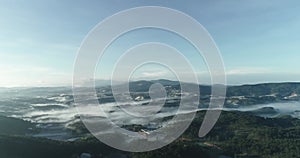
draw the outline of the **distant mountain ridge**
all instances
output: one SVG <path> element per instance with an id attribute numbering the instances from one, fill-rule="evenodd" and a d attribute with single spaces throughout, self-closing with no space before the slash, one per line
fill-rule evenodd
<path id="1" fill-rule="evenodd" d="M 283 101 L 300 101 L 300 83 L 294 82 L 286 82 L 284 83 L 265 83 L 249 85 L 233 85 L 227 86 L 226 100 L 225 105 L 229 106 L 229 107 L 233 106 L 261 104 L 266 103 L 271 103 Z M 180 93 L 180 84 L 187 84 L 191 86 L 199 86 L 201 98 L 206 100 L 201 102 L 207 106 L 211 93 L 211 85 L 197 85 L 193 83 L 181 82 L 177 81 L 173 81 L 165 79 L 159 79 L 157 80 L 143 80 L 133 81 L 129 82 L 129 88 L 131 93 L 135 93 L 134 97 L 135 96 L 139 97 L 140 93 L 147 93 L 149 89 L 154 83 L 158 83 L 164 86 L 166 90 L 169 94 L 176 95 Z M 24 88 L 5 88 L 0 90 L 0 97 L 3 97 L 12 95 L 17 96 L 20 94 L 27 95 L 47 95 L 51 94 L 55 95 L 57 93 L 71 95 L 73 94 L 71 87 L 30 87 Z M 96 86 L 96 89 L 99 94 L 104 102 L 114 102 L 112 91 L 111 93 L 111 87 L 108 81 L 105 81 L 109 85 L 101 86 Z M 128 83 L 119 83 L 115 86 L 123 86 L 128 85 Z M 145 95 L 144 98 L 148 98 Z"/>
<path id="2" fill-rule="evenodd" d="M 300 94 L 300 81 L 299 83 L 295 82 L 287 82 L 283 83 L 265 83 L 257 84 L 249 85 L 251 84 L 243 85 L 231 86 L 227 86 L 227 96 L 254 96 L 269 95 L 273 95 L 288 96 L 293 94 Z M 155 83 L 159 83 L 163 85 L 164 86 L 169 86 L 180 87 L 180 83 L 179 81 L 174 81 L 163 79 L 159 79 L 161 80 L 152 80 L 148 81 L 144 80 L 138 81 L 134 81 L 129 83 L 129 86 L 133 88 L 136 87 L 143 87 L 143 91 L 144 90 L 148 90 L 151 85 Z M 200 91 L 202 95 L 209 95 L 211 92 L 211 86 L 209 85 L 199 85 Z M 183 84 L 195 84 L 193 83 L 181 82 Z M 139 88 L 139 90 L 142 90 L 142 88 Z"/>
<path id="3" fill-rule="evenodd" d="M 258 104 L 271 103 L 285 101 L 300 101 L 300 83 L 285 82 L 287 83 L 266 83 L 250 85 L 227 86 L 227 91 L 226 95 L 225 106 L 230 107 L 234 107 L 246 105 L 253 105 Z M 175 95 L 180 93 L 180 84 L 188 84 L 191 86 L 199 86 L 200 94 L 202 100 L 201 103 L 205 108 L 208 105 L 211 94 L 211 85 L 197 85 L 193 83 L 189 83 L 176 81 L 172 81 L 164 79 L 159 80 L 152 80 L 148 81 L 144 80 L 138 81 L 134 81 L 129 83 L 129 90 L 134 96 L 138 96 L 143 93 L 147 93 L 152 84 L 157 83 L 161 84 L 165 87 L 168 94 L 175 94 Z M 107 90 L 109 91 L 110 87 L 108 85 Z M 121 84 L 120 86 L 124 86 L 127 84 Z M 147 96 L 141 96 L 147 98 Z"/>

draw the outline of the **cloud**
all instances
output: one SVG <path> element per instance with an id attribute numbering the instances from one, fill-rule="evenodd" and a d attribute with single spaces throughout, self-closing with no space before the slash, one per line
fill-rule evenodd
<path id="1" fill-rule="evenodd" d="M 0 87 L 9 87 L 30 86 L 58 86 L 71 85 L 72 81 L 72 78 L 71 74 L 45 67 L 23 66 L 19 65 L 19 66 L 0 65 Z"/>
<path id="2" fill-rule="evenodd" d="M 141 77 L 149 78 L 152 77 L 162 77 L 166 75 L 167 73 L 164 71 L 153 71 L 151 72 L 142 72 Z"/>
<path id="3" fill-rule="evenodd" d="M 271 69 L 267 68 L 254 68 L 246 67 L 244 68 L 237 68 L 226 71 L 226 75 L 242 75 L 257 74 L 262 74 L 275 72 Z"/>

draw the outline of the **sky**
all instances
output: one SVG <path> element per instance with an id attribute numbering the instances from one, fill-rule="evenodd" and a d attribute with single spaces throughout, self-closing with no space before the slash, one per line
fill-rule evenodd
<path id="1" fill-rule="evenodd" d="M 185 1 L 179 0 L 104 0 L 100 1 L 94 0 L 89 1 L 77 0 L 54 0 L 50 1 L 28 0 L 0 0 L 0 87 L 29 86 L 63 86 L 72 84 L 73 70 L 76 56 L 82 42 L 90 31 L 100 22 L 106 18 L 120 11 L 134 7 L 145 6 L 161 6 L 178 10 L 187 14 L 195 19 L 204 26 L 214 40 L 219 49 L 223 59 L 228 84 L 249 84 L 265 82 L 300 82 L 300 61 L 300 1 L 294 0 L 283 1 L 279 0 L 268 1 L 264 0 L 241 1 L 233 0 L 218 0 L 212 1 L 190 0 Z M 198 76 L 203 83 L 209 83 L 209 78 L 203 59 L 189 43 L 176 35 L 166 31 L 155 29 L 141 29 L 126 34 L 111 44 L 98 64 L 96 72 L 96 79 L 110 79 L 113 66 L 117 60 L 127 49 L 143 42 L 160 42 L 169 44 L 182 52 L 193 65 Z M 132 74 L 132 78 L 139 79 L 169 78 L 172 74 L 168 68 L 150 64 L 142 67 Z M 121 81 L 125 78 L 114 78 Z M 121 25 L 127 21 L 120 21 Z"/>

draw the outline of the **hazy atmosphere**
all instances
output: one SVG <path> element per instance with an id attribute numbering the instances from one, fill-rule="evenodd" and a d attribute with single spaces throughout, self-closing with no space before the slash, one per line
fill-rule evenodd
<path id="1" fill-rule="evenodd" d="M 70 86 L 72 82 L 73 66 L 76 55 L 81 43 L 89 31 L 98 23 L 107 17 L 122 10 L 143 5 L 153 5 L 173 8 L 188 14 L 200 22 L 207 30 L 215 41 L 222 55 L 226 71 L 228 84 L 240 84 L 270 82 L 300 81 L 299 66 L 300 52 L 300 19 L 299 14 L 300 2 L 295 0 L 285 1 L 275 0 L 271 3 L 267 1 L 215 1 L 211 2 L 203 1 L 160 1 L 156 0 L 152 1 L 136 0 L 119 1 L 115 0 L 108 1 L 39 1 L 35 0 L 19 1 L 1 0 L 0 5 L 0 87 L 27 86 Z M 180 37 L 170 33 L 155 29 L 149 30 L 145 29 L 131 32 L 121 37 L 107 49 L 105 57 L 97 70 L 96 79 L 110 80 L 109 74 L 117 55 L 131 46 L 143 42 L 163 42 L 175 47 L 183 53 L 193 64 L 200 80 L 204 84 L 209 83 L 208 73 L 202 58 L 193 48 Z M 134 74 L 136 79 L 151 79 L 155 77 L 173 79 L 167 69 L 155 66 L 148 66 L 143 72 Z"/>
<path id="2" fill-rule="evenodd" d="M 0 158 L 300 158 L 300 37 L 300 0 L 251 0 L 246 1 L 230 0 L 92 0 L 0 0 Z"/>

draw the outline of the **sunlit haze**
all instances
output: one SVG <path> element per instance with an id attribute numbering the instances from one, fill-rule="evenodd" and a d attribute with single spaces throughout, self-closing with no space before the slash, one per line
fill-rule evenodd
<path id="1" fill-rule="evenodd" d="M 20 1 L 1 0 L 0 5 L 0 87 L 29 86 L 70 86 L 72 83 L 73 67 L 77 52 L 83 39 L 93 27 L 107 17 L 122 10 L 145 5 L 153 5 L 173 8 L 186 13 L 197 20 L 205 27 L 215 41 L 223 57 L 228 84 L 240 84 L 270 82 L 300 81 L 299 63 L 300 55 L 300 15 L 300 1 L 295 0 L 287 1 L 275 0 L 271 2 L 255 0 L 251 1 L 185 1 L 175 0 L 170 3 L 166 1 L 151 1 L 137 0 L 117 1 L 113 0 L 107 1 L 40 1 L 36 0 Z M 109 80 L 114 61 L 129 48 L 141 42 L 159 42 L 166 43 L 180 50 L 192 63 L 201 83 L 205 84 L 210 83 L 208 72 L 202 57 L 185 41 L 180 37 L 169 32 L 155 29 L 144 29 L 131 32 L 119 38 L 108 48 L 97 68 L 96 79 Z M 162 67 L 149 65 L 132 74 L 135 79 L 152 79 L 157 78 L 176 79 L 168 70 Z M 127 21 L 120 21 L 121 25 Z M 125 79 L 119 78 L 120 82 Z"/>

